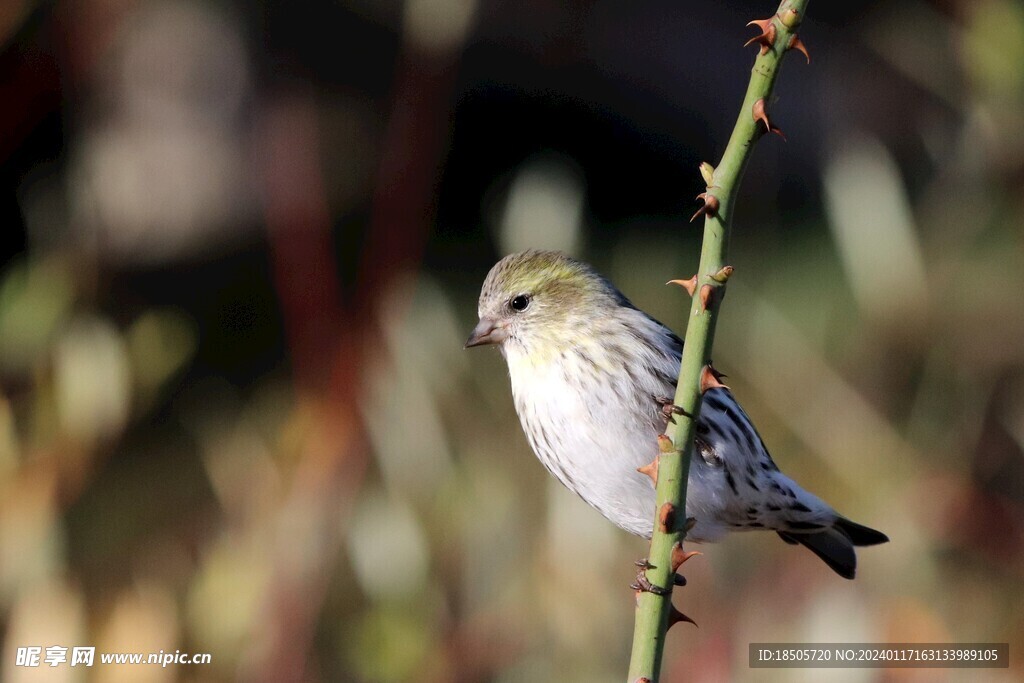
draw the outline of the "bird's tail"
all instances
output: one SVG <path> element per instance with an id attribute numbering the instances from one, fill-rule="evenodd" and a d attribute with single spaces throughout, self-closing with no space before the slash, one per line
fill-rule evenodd
<path id="1" fill-rule="evenodd" d="M 889 542 L 887 535 L 881 532 L 863 525 L 858 524 L 839 515 L 833 527 L 838 529 L 851 541 L 853 545 L 858 547 L 875 545 Z"/>
<path id="2" fill-rule="evenodd" d="M 839 575 L 848 579 L 854 579 L 856 572 L 856 555 L 854 547 L 867 546 L 888 542 L 888 538 L 884 533 L 853 522 L 843 517 L 839 516 L 832 527 L 824 531 L 809 533 L 801 533 L 790 531 L 777 531 L 778 535 L 787 543 L 804 545 L 822 560 Z"/>

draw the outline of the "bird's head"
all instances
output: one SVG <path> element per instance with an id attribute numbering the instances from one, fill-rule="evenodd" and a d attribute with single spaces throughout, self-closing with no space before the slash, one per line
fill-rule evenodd
<path id="1" fill-rule="evenodd" d="M 479 322 L 466 343 L 466 347 L 497 343 L 504 351 L 511 343 L 535 353 L 560 349 L 594 327 L 596 322 L 619 306 L 629 303 L 612 285 L 589 266 L 560 252 L 531 250 L 506 256 L 491 269 L 483 284 L 478 305 Z"/>

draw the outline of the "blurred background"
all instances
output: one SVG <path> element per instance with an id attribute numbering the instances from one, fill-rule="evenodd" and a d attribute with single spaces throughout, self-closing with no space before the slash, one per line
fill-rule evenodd
<path id="1" fill-rule="evenodd" d="M 484 0 L 53 0 L 3 0 L 0 9 L 0 627 L 4 681 L 618 681 L 626 674 L 633 620 L 632 565 L 647 545 L 615 528 L 552 480 L 531 454 L 514 413 L 504 363 L 494 349 L 463 351 L 481 281 L 500 255 L 529 246 L 561 248 L 594 263 L 639 305 L 681 333 L 688 302 L 664 281 L 691 275 L 698 261 L 699 226 L 686 224 L 702 186 L 697 164 L 718 161 L 738 112 L 754 52 L 746 22 L 774 12 L 774 2 L 499 2 Z M 1024 2 L 1015 0 L 812 3 L 801 34 L 814 60 L 787 59 L 770 113 L 789 138 L 760 141 L 742 187 L 730 252 L 735 274 L 716 338 L 714 357 L 782 467 L 853 519 L 889 533 L 891 544 L 861 551 L 859 579 L 843 582 L 811 555 L 766 534 L 735 535 L 685 566 L 689 584 L 674 599 L 701 627 L 677 626 L 667 638 L 666 680 L 1008 681 L 1023 677 L 1024 609 Z M 750 670 L 747 643 L 762 642 L 1010 642 L 1010 670 Z M 57 644 L 115 652 L 210 652 L 213 662 L 202 666 L 17 668 L 16 648 Z"/>

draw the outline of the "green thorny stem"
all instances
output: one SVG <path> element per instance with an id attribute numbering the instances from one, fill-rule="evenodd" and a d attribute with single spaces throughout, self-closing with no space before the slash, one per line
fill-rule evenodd
<path id="1" fill-rule="evenodd" d="M 713 336 L 726 281 L 733 270 L 725 264 L 733 206 L 743 172 L 755 142 L 767 132 L 782 133 L 770 123 L 766 112 L 782 58 L 790 47 L 807 54 L 796 36 L 808 0 L 783 0 L 774 16 L 753 23 L 762 33 L 752 41 L 759 47 L 742 107 L 721 161 L 715 169 L 704 163 L 701 169 L 707 184 L 705 203 L 697 215 L 705 215 L 703 242 L 698 273 L 684 284 L 693 296 L 674 403 L 686 412 L 677 416 L 662 439 L 656 469 L 652 468 L 657 483 L 656 510 L 646 578 L 651 585 L 671 589 L 679 564 L 688 556 L 681 550 L 687 527 L 686 515 L 676 512 L 685 509 L 687 479 L 694 446 L 695 423 L 701 406 L 702 384 L 718 382 L 709 367 Z M 628 683 L 658 682 L 666 633 L 671 625 L 684 618 L 672 605 L 671 595 L 640 590 L 637 596 L 637 608 Z"/>

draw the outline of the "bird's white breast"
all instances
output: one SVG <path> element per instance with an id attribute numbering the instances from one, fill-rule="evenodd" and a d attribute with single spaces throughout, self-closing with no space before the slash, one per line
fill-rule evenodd
<path id="1" fill-rule="evenodd" d="M 533 450 L 546 468 L 565 485 L 619 526 L 637 535 L 650 536 L 655 500 L 654 486 L 647 477 L 635 469 L 649 462 L 657 455 L 657 427 L 642 415 L 655 410 L 653 396 L 646 392 L 647 406 L 637 407 L 636 389 L 628 386 L 624 375 L 619 379 L 613 368 L 603 367 L 610 361 L 596 348 L 581 349 L 569 347 L 541 361 L 521 347 L 510 346 L 506 351 L 516 409 Z"/>

